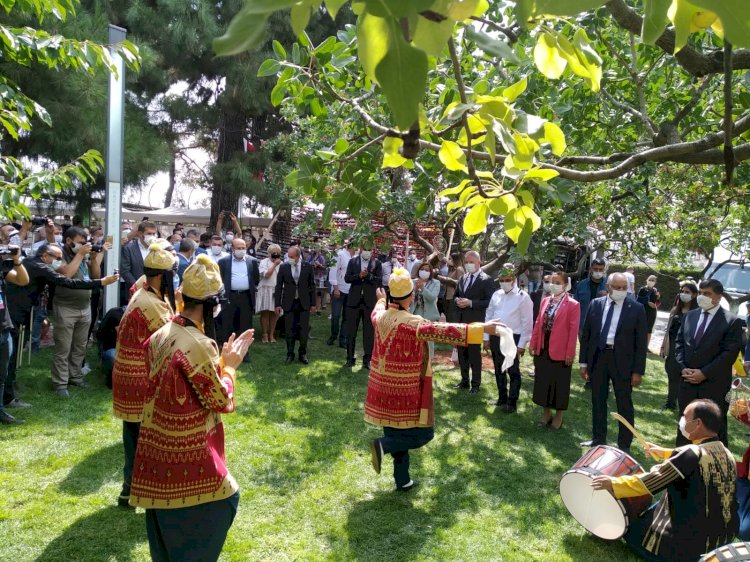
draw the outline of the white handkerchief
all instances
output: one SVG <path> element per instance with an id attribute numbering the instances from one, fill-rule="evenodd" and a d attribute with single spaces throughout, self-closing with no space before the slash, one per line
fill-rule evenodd
<path id="1" fill-rule="evenodd" d="M 517 352 L 517 348 L 512 330 L 506 326 L 496 326 L 495 335 L 500 338 L 499 347 L 504 359 L 504 360 L 500 370 L 505 371 L 514 363 Z"/>

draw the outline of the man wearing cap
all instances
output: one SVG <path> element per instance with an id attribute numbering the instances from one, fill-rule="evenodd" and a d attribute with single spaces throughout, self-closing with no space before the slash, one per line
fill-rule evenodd
<path id="1" fill-rule="evenodd" d="M 128 507 L 133 463 L 143 412 L 144 399 L 148 389 L 148 372 L 145 365 L 145 353 L 144 342 L 157 330 L 172 319 L 175 309 L 175 296 L 173 286 L 173 271 L 178 262 L 171 252 L 154 242 L 144 260 L 145 287 L 138 289 L 131 298 L 119 326 L 112 377 L 113 414 L 122 421 L 122 434 L 125 459 L 123 473 L 123 487 L 118 499 L 118 505 Z"/>
<path id="2" fill-rule="evenodd" d="M 389 280 L 391 304 L 386 308 L 385 292 L 381 287 L 377 291 L 378 301 L 371 315 L 375 336 L 365 407 L 365 422 L 383 428 L 384 437 L 372 440 L 370 446 L 373 467 L 379 475 L 383 454 L 390 454 L 393 458 L 396 490 L 405 492 L 414 489 L 416 485 L 409 475 L 409 450 L 421 447 L 433 439 L 434 412 L 432 389 L 432 371 L 427 342 L 434 341 L 455 345 L 481 344 L 484 333 L 495 334 L 497 322 L 466 324 L 452 324 L 431 322 L 407 312 L 414 298 L 414 286 L 410 275 L 404 268 L 396 267 Z"/>
<path id="3" fill-rule="evenodd" d="M 201 255 L 186 269 L 182 282 L 183 311 L 151 336 L 147 344 L 146 363 L 149 374 L 149 384 L 135 459 L 129 505 L 146 508 L 146 526 L 152 560 L 189 560 L 214 561 L 218 559 L 239 504 L 239 487 L 227 468 L 224 450 L 224 431 L 221 414 L 234 412 L 235 370 L 240 364 L 253 340 L 253 330 L 248 330 L 237 337 L 232 334 L 220 352 L 215 342 L 214 310 L 218 305 L 223 289 L 219 267 L 206 255 Z"/>

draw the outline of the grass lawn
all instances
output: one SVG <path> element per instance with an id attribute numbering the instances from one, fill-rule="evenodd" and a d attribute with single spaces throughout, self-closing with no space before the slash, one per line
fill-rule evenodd
<path id="1" fill-rule="evenodd" d="M 436 440 L 412 454 L 412 475 L 422 487 L 412 494 L 393 493 L 390 456 L 384 459 L 384 473 L 376 477 L 370 465 L 366 441 L 381 434 L 362 421 L 367 375 L 359 365 L 352 371 L 342 369 L 345 351 L 325 345 L 329 325 L 324 316 L 314 318 L 309 365 L 284 365 L 285 344 L 268 345 L 256 342 L 251 349 L 252 362 L 243 366 L 238 377 L 236 414 L 224 416 L 229 467 L 241 486 L 240 508 L 223 551 L 222 560 L 526 560 L 554 561 L 635 560 L 623 542 L 605 542 L 585 533 L 562 505 L 558 491 L 559 478 L 583 455 L 578 442 L 590 438 L 590 401 L 575 370 L 571 405 L 562 430 L 556 433 L 535 426 L 541 412 L 531 401 L 530 360 L 525 356 L 522 396 L 517 415 L 503 414 L 486 404 L 495 394 L 494 376 L 486 372 L 479 397 L 451 389 L 459 374 L 445 365 L 439 365 L 435 376 Z M 121 423 L 112 416 L 110 394 L 102 382 L 97 360 L 92 353 L 91 389 L 72 389 L 69 401 L 54 397 L 49 380 L 51 350 L 42 350 L 19 374 L 24 399 L 34 407 L 17 413 L 28 422 L 24 426 L 0 427 L 2 454 L 0 473 L 0 559 L 12 561 L 149 560 L 143 510 L 131 511 L 114 506 L 121 484 Z M 674 442 L 675 416 L 660 409 L 666 393 L 666 379 L 660 359 L 650 354 L 644 385 L 635 391 L 637 425 L 650 440 L 668 445 Z M 741 426 L 730 420 L 733 452 L 740 456 L 747 444 Z M 616 425 L 610 421 L 610 444 L 616 439 Z M 651 466 L 639 450 L 633 456 Z"/>

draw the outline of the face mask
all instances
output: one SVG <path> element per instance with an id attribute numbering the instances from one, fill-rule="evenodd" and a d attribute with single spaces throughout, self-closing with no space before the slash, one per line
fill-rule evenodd
<path id="1" fill-rule="evenodd" d="M 703 295 L 698 295 L 696 299 L 698 305 L 701 309 L 705 311 L 709 310 L 714 307 L 714 303 L 710 297 Z"/>
<path id="2" fill-rule="evenodd" d="M 686 427 L 686 423 L 687 423 L 686 419 L 683 414 L 679 421 L 679 429 L 681 433 L 686 439 L 690 439 L 690 434 L 687 432 Z"/>
<path id="3" fill-rule="evenodd" d="M 591 275 L 592 279 L 596 280 L 600 280 L 604 277 L 604 273 L 602 272 L 592 272 Z"/>
<path id="4" fill-rule="evenodd" d="M 20 237 L 17 233 L 16 235 L 11 236 L 9 240 L 11 245 L 21 246 L 21 241 Z"/>
<path id="5" fill-rule="evenodd" d="M 234 235 L 230 233 L 228 233 L 225 235 L 225 239 L 227 243 L 231 243 L 234 239 Z"/>
<path id="6" fill-rule="evenodd" d="M 680 293 L 679 297 L 682 302 L 685 303 L 691 302 L 693 298 L 692 294 L 688 293 Z"/>
<path id="7" fill-rule="evenodd" d="M 561 294 L 563 291 L 563 286 L 559 284 L 550 284 L 550 290 L 551 294 L 556 296 L 557 295 Z"/>
<path id="8" fill-rule="evenodd" d="M 612 300 L 618 303 L 623 302 L 627 295 L 627 290 L 612 290 L 611 295 Z"/>
<path id="9" fill-rule="evenodd" d="M 55 261 L 51 262 L 50 267 L 55 271 L 57 271 L 63 265 L 63 261 L 61 260 L 53 260 Z"/>
<path id="10" fill-rule="evenodd" d="M 211 246 L 211 251 L 213 255 L 217 256 L 221 254 L 222 250 L 221 246 Z"/>
<path id="11" fill-rule="evenodd" d="M 412 261 L 416 260 L 416 254 L 409 254 L 409 259 Z"/>
<path id="12" fill-rule="evenodd" d="M 235 258 L 239 260 L 240 260 L 244 259 L 246 252 L 246 250 L 235 250 L 234 253 Z"/>
<path id="13" fill-rule="evenodd" d="M 543 283 L 543 292 L 547 293 L 551 293 L 551 289 L 552 285 L 551 283 Z"/>
<path id="14" fill-rule="evenodd" d="M 121 233 L 122 238 L 127 238 L 131 231 L 130 229 L 123 229 Z"/>
<path id="15" fill-rule="evenodd" d="M 654 281 L 647 281 L 647 286 L 650 287 L 654 287 L 656 284 L 656 282 Z"/>
<path id="16" fill-rule="evenodd" d="M 364 249 L 361 253 L 361 258 L 368 261 L 370 260 L 372 254 L 371 251 L 364 251 Z"/>
<path id="17" fill-rule="evenodd" d="M 391 262 L 394 266 L 397 265 L 398 265 L 398 260 L 394 258 L 394 259 L 391 260 Z"/>
<path id="18" fill-rule="evenodd" d="M 291 266 L 296 266 L 299 262 L 299 258 L 292 259 L 290 258 L 289 262 L 293 265 Z"/>
<path id="19" fill-rule="evenodd" d="M 448 266 L 442 266 L 440 270 L 441 275 L 445 276 L 446 275 L 448 274 L 449 270 Z"/>
<path id="20" fill-rule="evenodd" d="M 151 244 L 156 240 L 156 236 L 152 235 L 145 235 L 143 239 L 145 246 L 150 247 Z"/>
<path id="21" fill-rule="evenodd" d="M 78 243 L 74 243 L 71 247 L 71 249 L 73 253 L 77 253 L 78 251 L 82 246 L 82 244 Z"/>
<path id="22" fill-rule="evenodd" d="M 476 267 L 474 263 L 466 263 L 465 267 L 465 271 L 469 274 L 471 274 L 475 273 L 476 269 Z"/>
<path id="23" fill-rule="evenodd" d="M 421 270 L 420 269 L 419 274 L 420 279 L 425 280 L 429 279 L 430 275 L 430 272 L 428 271 Z"/>
<path id="24" fill-rule="evenodd" d="M 500 282 L 500 287 L 505 293 L 509 293 L 512 289 L 513 287 L 513 283 L 511 282 Z"/>
<path id="25" fill-rule="evenodd" d="M 61 245 L 63 241 L 63 238 L 61 234 L 59 234 L 54 236 L 55 242 L 59 245 Z"/>

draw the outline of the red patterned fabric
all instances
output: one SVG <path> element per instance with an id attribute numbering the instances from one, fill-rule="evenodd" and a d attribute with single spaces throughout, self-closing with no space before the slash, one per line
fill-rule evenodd
<path id="1" fill-rule="evenodd" d="M 238 485 L 226 467 L 223 424 L 220 413 L 234 412 L 234 376 L 232 370 L 221 367 L 219 351 L 215 342 L 206 336 L 190 321 L 178 316 L 154 334 L 148 342 L 147 363 L 149 370 L 149 389 L 135 457 L 130 500 L 130 505 L 148 508 L 177 508 L 191 506 L 227 498 L 238 490 Z"/>
<path id="2" fill-rule="evenodd" d="M 432 388 L 432 368 L 426 341 L 434 341 L 456 345 L 466 345 L 470 343 L 482 343 L 483 325 L 450 324 L 431 322 L 392 305 L 386 310 L 382 301 L 375 308 L 371 317 L 375 331 L 375 337 L 365 407 L 365 421 L 373 425 L 398 428 L 429 427 L 434 426 L 434 412 Z"/>
<path id="3" fill-rule="evenodd" d="M 174 316 L 170 304 L 161 299 L 153 292 L 147 289 L 140 289 L 132 297 L 119 325 L 116 350 L 112 376 L 113 404 L 113 412 L 116 417 L 129 422 L 140 422 L 142 418 L 144 398 L 148 387 L 148 372 L 146 368 L 144 342 L 157 330 L 167 323 Z"/>

